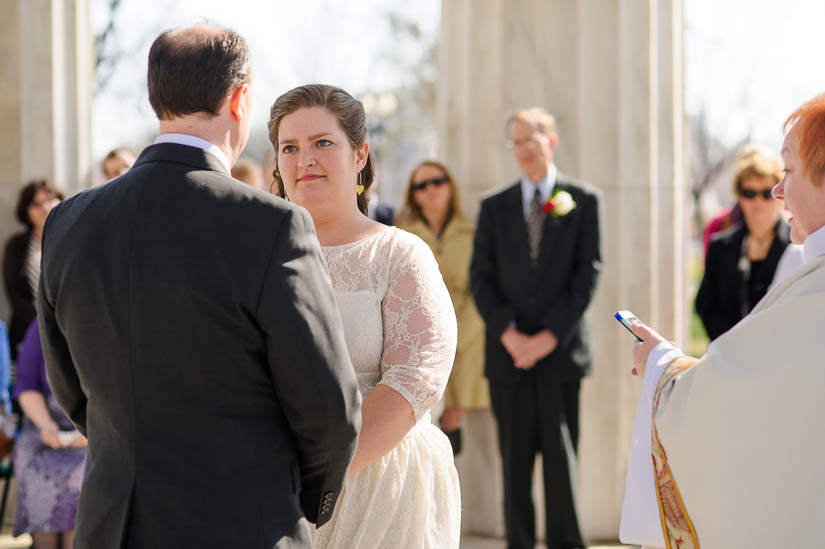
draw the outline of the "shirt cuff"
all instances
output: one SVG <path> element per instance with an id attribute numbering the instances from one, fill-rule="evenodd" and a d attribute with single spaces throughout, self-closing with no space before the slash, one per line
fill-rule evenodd
<path id="1" fill-rule="evenodd" d="M 671 344 L 667 342 L 659 342 L 650 352 L 646 364 L 643 385 L 643 392 L 648 397 L 648 402 L 652 405 L 657 385 L 662 374 L 667 366 L 674 360 L 685 355 L 682 351 Z"/>

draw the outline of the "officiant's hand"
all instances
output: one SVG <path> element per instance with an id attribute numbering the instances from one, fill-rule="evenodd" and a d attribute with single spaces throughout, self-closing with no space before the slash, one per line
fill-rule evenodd
<path id="1" fill-rule="evenodd" d="M 652 329 L 638 321 L 631 324 L 633 333 L 644 341 L 635 341 L 633 345 L 633 352 L 634 368 L 630 371 L 634 375 L 644 376 L 647 360 L 652 349 L 659 343 L 668 341 Z"/>

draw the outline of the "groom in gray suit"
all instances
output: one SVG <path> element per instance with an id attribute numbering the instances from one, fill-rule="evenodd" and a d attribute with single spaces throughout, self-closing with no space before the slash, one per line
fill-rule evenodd
<path id="1" fill-rule="evenodd" d="M 251 78 L 248 46 L 238 34 L 212 26 L 170 30 L 156 39 L 149 54 L 149 99 L 160 120 L 161 134 L 128 173 L 103 186 L 68 199 L 52 212 L 44 231 L 42 273 L 38 298 L 39 320 L 49 378 L 58 401 L 89 442 L 86 472 L 77 517 L 74 548 L 257 547 L 311 547 L 311 535 L 301 517 L 320 525 L 329 521 L 354 449 L 360 424 L 360 398 L 328 277 L 309 215 L 302 209 L 230 178 L 229 171 L 248 141 Z"/>

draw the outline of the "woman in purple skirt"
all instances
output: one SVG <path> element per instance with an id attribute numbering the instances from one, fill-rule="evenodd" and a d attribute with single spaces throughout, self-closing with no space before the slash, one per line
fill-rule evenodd
<path id="1" fill-rule="evenodd" d="M 18 399 L 24 414 L 24 421 L 14 448 L 13 460 L 18 493 L 18 510 L 14 532 L 15 536 L 27 532 L 33 536 L 35 549 L 71 549 L 74 526 L 86 458 L 86 440 L 74 427 L 58 406 L 48 383 L 36 319 L 26 333 L 18 360 L 17 374 L 14 397 Z"/>

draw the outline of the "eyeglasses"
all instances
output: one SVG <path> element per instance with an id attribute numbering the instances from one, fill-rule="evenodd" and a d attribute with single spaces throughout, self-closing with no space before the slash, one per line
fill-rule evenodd
<path id="1" fill-rule="evenodd" d="M 758 191 L 751 189 L 746 189 L 742 188 L 744 189 L 740 189 L 740 196 L 745 199 L 749 200 L 754 199 L 760 194 L 764 200 L 769 200 L 773 199 L 772 189 L 763 189 L 762 191 Z"/>
<path id="2" fill-rule="evenodd" d="M 532 145 L 536 145 L 540 143 L 542 139 L 547 138 L 542 134 L 536 133 L 530 137 L 526 139 L 519 140 L 507 139 L 505 143 L 506 148 L 511 150 L 521 146 Z"/>
<path id="3" fill-rule="evenodd" d="M 438 187 L 450 181 L 445 177 L 441 177 L 422 181 L 417 183 L 412 183 L 411 187 L 413 191 L 420 191 L 425 189 L 429 186 Z"/>
<path id="4" fill-rule="evenodd" d="M 29 207 L 42 208 L 49 206 L 54 206 L 61 201 L 56 197 L 52 197 L 40 202 L 36 201 L 32 201 L 29 205 Z"/>

